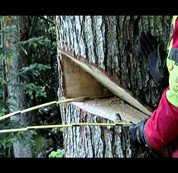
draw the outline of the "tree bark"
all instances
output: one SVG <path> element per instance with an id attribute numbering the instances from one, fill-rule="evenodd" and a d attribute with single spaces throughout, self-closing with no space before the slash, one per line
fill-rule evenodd
<path id="1" fill-rule="evenodd" d="M 144 57 L 140 51 L 139 42 L 139 36 L 140 32 L 149 30 L 158 40 L 162 42 L 165 50 L 168 42 L 170 25 L 171 23 L 171 16 L 56 16 L 57 32 L 58 59 L 59 77 L 59 86 L 58 95 L 59 99 L 64 98 L 64 91 L 62 67 L 59 49 L 69 52 L 74 55 L 85 57 L 90 62 L 101 68 L 108 74 L 114 78 L 122 87 L 129 90 L 138 101 L 153 110 L 157 107 L 163 89 L 158 87 L 150 76 Z M 113 128 L 89 127 L 72 127 L 64 129 L 64 135 L 65 157 L 131 157 L 128 140 L 127 133 L 128 128 L 118 127 Z M 83 121 L 92 122 L 97 122 L 97 117 L 81 110 L 76 107 L 69 104 L 68 106 L 60 105 L 63 123 L 79 122 Z M 139 154 L 141 155 L 137 157 L 146 157 L 146 155 Z M 101 119 L 101 121 L 106 121 L 108 120 Z"/>
<path id="2" fill-rule="evenodd" d="M 28 16 L 9 16 L 4 22 L 4 28 L 6 27 L 10 27 L 14 26 L 14 29 L 13 29 L 4 34 L 4 38 L 5 46 L 7 50 L 5 54 L 4 53 L 5 57 L 6 79 L 8 83 L 7 85 L 9 112 L 13 112 L 24 109 L 30 107 L 29 103 L 27 97 L 26 99 L 25 91 L 22 86 L 17 84 L 24 82 L 23 81 L 23 79 L 19 76 L 17 75 L 22 67 L 30 65 L 28 63 L 28 58 L 22 50 L 17 44 L 19 41 L 26 40 L 26 35 L 28 32 L 29 27 L 28 20 Z M 13 145 L 14 156 L 15 158 L 22 157 L 32 157 L 32 150 L 30 144 L 30 142 L 32 138 L 32 132 L 27 131 L 23 136 L 22 140 L 18 139 L 17 138 Z M 25 127 L 29 125 L 34 124 L 33 121 L 34 121 L 31 113 L 26 113 L 22 115 L 18 115 L 11 117 L 11 120 L 13 120 Z"/>

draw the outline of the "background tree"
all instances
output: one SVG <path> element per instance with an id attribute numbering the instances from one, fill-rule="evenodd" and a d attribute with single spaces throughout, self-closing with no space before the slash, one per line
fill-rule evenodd
<path id="1" fill-rule="evenodd" d="M 12 112 L 23 109 L 30 106 L 27 100 L 24 89 L 20 86 L 20 83 L 25 80 L 17 74 L 21 71 L 21 67 L 28 66 L 28 57 L 23 55 L 21 50 L 17 43 L 22 40 L 24 40 L 28 39 L 25 34 L 28 33 L 29 28 L 29 24 L 28 17 L 26 16 L 19 16 L 17 17 L 13 16 L 9 16 L 4 19 L 3 24 L 3 28 L 4 50 L 3 57 L 5 65 L 5 70 L 4 72 L 6 76 L 5 80 L 7 81 L 7 99 L 8 109 L 11 113 Z M 16 139 L 13 145 L 14 150 L 14 156 L 17 157 L 31 157 L 32 153 L 31 149 L 29 145 L 21 145 L 23 144 L 17 140 Z M 28 125 L 34 122 L 34 120 L 31 113 L 27 113 L 26 116 L 17 116 L 11 117 L 11 119 L 22 124 L 20 125 Z M 27 132 L 26 140 L 23 141 L 28 141 L 26 144 L 28 144 L 29 140 L 30 139 L 32 134 L 29 132 Z"/>
<path id="2" fill-rule="evenodd" d="M 6 110 L 1 114 L 22 110 L 26 108 L 46 102 L 56 100 L 57 96 L 56 91 L 57 86 L 56 81 L 57 76 L 56 69 L 56 40 L 54 16 L 5 16 L 1 18 L 2 26 L 1 31 L 3 38 L 3 45 L 1 50 L 2 72 L 3 80 L 1 80 L 4 87 L 3 89 L 2 87 L 4 104 L 1 108 Z M 50 150 L 57 147 L 62 144 L 61 132 L 52 130 L 41 130 L 31 131 L 20 133 L 12 134 L 10 143 L 13 142 L 13 152 L 8 157 L 46 157 L 46 153 Z M 16 127 L 12 124 L 7 127 L 7 124 L 1 128 L 14 128 L 31 125 L 42 125 L 50 123 L 55 123 L 60 121 L 59 110 L 56 106 L 38 110 L 23 114 L 24 115 L 17 115 L 10 118 L 12 122 L 16 123 Z M 8 153 L 4 153 L 4 157 L 6 157 Z M 5 145 L 7 149 L 11 146 L 9 145 L 10 146 Z M 4 142 L 7 136 L 2 139 Z"/>
<path id="3" fill-rule="evenodd" d="M 59 75 L 60 73 L 59 84 L 58 97 L 61 98 L 64 96 L 64 90 L 60 57 L 61 56 L 59 49 L 69 52 L 74 55 L 85 57 L 90 62 L 95 63 L 96 66 L 101 67 L 104 71 L 110 75 L 124 88 L 128 89 L 133 95 L 137 99 L 144 105 L 150 108 L 150 110 L 154 110 L 157 106 L 163 89 L 157 86 L 149 74 L 147 65 L 145 62 L 145 58 L 140 50 L 139 39 L 139 34 L 143 31 L 150 31 L 158 40 L 158 41 L 163 43 L 164 50 L 166 50 L 170 30 L 171 16 L 56 16 L 57 32 L 57 39 L 58 57 Z M 68 128 L 64 129 L 64 139 L 65 157 L 132 157 L 129 149 L 129 145 L 127 141 L 127 128 L 116 128 L 112 129 L 112 133 L 101 127 L 85 127 L 85 130 L 81 138 L 81 127 L 76 127 L 72 128 Z M 77 121 L 81 121 L 82 115 L 82 111 L 78 108 L 72 105 L 66 106 L 61 105 L 61 115 L 63 123 L 69 123 Z M 96 116 L 86 113 L 85 116 L 87 122 L 96 122 Z M 146 157 L 147 153 L 143 155 L 139 152 L 138 157 Z"/>

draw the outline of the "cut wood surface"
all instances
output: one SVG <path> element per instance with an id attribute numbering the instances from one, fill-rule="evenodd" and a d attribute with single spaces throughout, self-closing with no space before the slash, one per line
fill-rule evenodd
<path id="1" fill-rule="evenodd" d="M 132 97 L 130 93 L 121 87 L 117 84 L 102 70 L 95 66 L 95 65 L 88 62 L 87 61 L 85 58 L 79 57 L 77 58 L 70 54 L 62 50 L 60 50 L 61 55 L 63 55 L 60 57 L 67 58 L 65 57 L 69 58 L 79 66 L 87 72 L 92 76 L 98 81 L 102 84 L 114 94 L 134 107 L 138 109 L 142 112 L 148 115 L 152 114 L 151 113 L 147 108 L 142 105 L 139 101 Z"/>
<path id="2" fill-rule="evenodd" d="M 88 97 L 97 96 L 107 96 L 112 94 L 108 89 L 99 82 L 92 76 L 79 66 L 73 61 L 69 58 L 65 56 L 65 57 L 62 58 L 63 75 L 64 91 L 64 96 L 68 98 L 78 97 L 85 96 L 90 96 Z"/>
<path id="3" fill-rule="evenodd" d="M 145 118 L 148 118 L 149 116 L 141 112 L 137 109 L 123 101 L 120 98 L 116 97 L 110 97 L 112 98 L 99 99 L 95 99 L 87 101 L 76 102 L 72 102 L 70 103 L 78 107 L 83 110 L 88 112 L 94 115 L 96 115 L 110 120 L 116 122 L 118 121 L 118 117 L 117 114 L 119 114 L 120 115 L 122 120 L 128 122 L 132 121 L 131 122 L 135 123 Z"/>

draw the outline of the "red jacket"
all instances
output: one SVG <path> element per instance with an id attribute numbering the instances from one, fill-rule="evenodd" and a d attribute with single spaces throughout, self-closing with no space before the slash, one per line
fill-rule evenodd
<path id="1" fill-rule="evenodd" d="M 171 47 L 171 51 L 172 51 L 168 56 L 167 62 L 168 68 L 170 74 L 169 79 L 169 86 L 163 93 L 157 109 L 156 109 L 148 120 L 145 125 L 145 134 L 148 144 L 154 149 L 161 152 L 162 151 L 170 145 L 171 147 L 172 152 L 172 157 L 174 157 L 178 158 L 178 82 L 177 84 L 178 78 L 178 18 L 175 18 L 175 23 L 174 23 L 172 39 Z"/>
<path id="2" fill-rule="evenodd" d="M 168 102 L 166 96 L 166 91 L 169 90 L 169 86 L 163 93 L 157 109 L 156 109 L 148 120 L 145 125 L 145 133 L 147 141 L 150 146 L 156 150 L 160 151 L 164 151 L 164 150 L 170 142 L 174 141 L 172 144 L 172 157 L 178 157 L 178 108 Z M 177 137 L 177 141 L 176 139 Z"/>

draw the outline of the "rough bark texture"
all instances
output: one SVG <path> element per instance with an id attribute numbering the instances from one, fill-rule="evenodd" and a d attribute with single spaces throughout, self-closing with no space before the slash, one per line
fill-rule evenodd
<path id="1" fill-rule="evenodd" d="M 58 49 L 62 49 L 75 55 L 85 57 L 90 62 L 94 63 L 116 79 L 122 87 L 128 89 L 133 95 L 137 99 L 144 105 L 150 107 L 153 111 L 157 105 L 161 95 L 162 91 L 153 81 L 150 75 L 143 55 L 141 54 L 138 41 L 139 33 L 143 30 L 150 30 L 153 35 L 164 44 L 164 49 L 166 49 L 167 43 L 168 41 L 171 16 L 56 16 L 57 28 L 57 39 Z M 64 144 L 66 153 L 65 157 L 131 157 L 130 153 L 128 149 L 127 135 L 123 138 L 114 134 L 118 133 L 120 134 L 127 134 L 127 129 L 120 128 L 112 129 L 112 133 L 108 132 L 107 128 L 103 129 L 100 127 L 76 127 L 74 128 L 69 128 L 64 131 Z M 85 117 L 85 121 L 96 122 L 96 117 L 87 113 L 84 113 L 76 107 L 71 105 L 65 106 L 61 105 L 61 112 L 63 123 L 69 123 L 74 121 L 81 122 L 83 117 Z M 64 96 L 63 89 L 62 69 L 60 59 L 60 54 L 58 51 L 59 83 L 58 95 L 61 100 Z"/>
<path id="2" fill-rule="evenodd" d="M 8 82 L 7 88 L 8 96 L 9 112 L 14 112 L 20 110 L 22 110 L 31 106 L 28 103 L 25 93 L 25 92 L 22 86 L 17 84 L 24 82 L 23 81 L 21 77 L 16 75 L 20 72 L 21 68 L 28 65 L 28 60 L 27 58 L 19 47 L 14 43 L 16 43 L 21 40 L 21 41 L 27 39 L 25 35 L 28 29 L 28 16 L 18 16 L 16 17 L 10 17 L 5 21 L 4 26 L 10 27 L 14 25 L 16 29 L 11 32 L 6 32 L 8 33 L 4 35 L 5 45 L 9 51 L 6 55 L 5 53 L 6 59 L 5 63 L 6 71 L 6 79 Z M 25 132 L 25 135 L 22 142 L 18 138 L 16 141 L 13 145 L 14 155 L 14 157 L 32 157 L 32 151 L 30 147 L 29 142 L 31 139 L 31 132 Z M 30 125 L 33 121 L 31 113 L 26 113 L 22 115 L 18 115 L 11 117 L 11 120 L 14 120 L 24 126 Z"/>
<path id="3" fill-rule="evenodd" d="M 129 150 L 127 147 L 127 142 L 126 140 L 127 138 L 125 133 L 121 133 L 121 127 L 117 126 L 115 127 L 109 126 L 105 127 L 91 126 L 84 126 L 82 127 L 76 127 L 68 128 L 64 129 L 64 135 L 65 153 L 65 157 L 76 157 L 93 158 L 117 157 L 121 158 L 130 156 L 129 155 Z M 83 111 L 75 106 L 68 105 L 68 111 L 66 112 L 62 112 L 64 117 L 63 116 L 64 121 L 69 123 L 76 122 L 109 122 L 108 120 L 100 118 L 84 111 Z"/>

